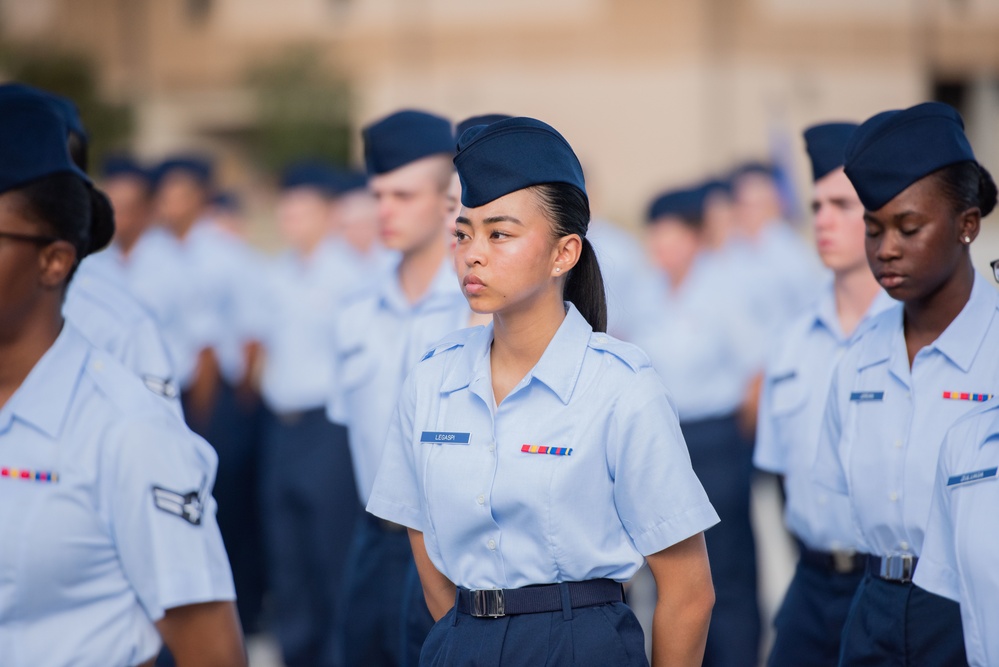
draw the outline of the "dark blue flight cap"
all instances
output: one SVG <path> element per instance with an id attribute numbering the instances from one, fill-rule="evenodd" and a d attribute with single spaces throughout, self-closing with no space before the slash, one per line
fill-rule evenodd
<path id="1" fill-rule="evenodd" d="M 88 135 L 83 125 L 77 106 L 68 98 L 37 88 L 20 83 L 13 83 L 4 84 L 4 88 L 9 88 L 11 94 L 35 95 L 48 101 L 61 117 L 68 131 L 77 135 L 84 141 L 88 141 Z"/>
<path id="2" fill-rule="evenodd" d="M 205 156 L 191 154 L 193 155 L 176 155 L 165 160 L 156 167 L 154 175 L 154 183 L 158 187 L 167 175 L 174 172 L 181 172 L 193 178 L 202 187 L 206 189 L 211 188 L 213 177 L 213 162 Z"/>
<path id="3" fill-rule="evenodd" d="M 366 189 L 368 179 L 367 174 L 355 169 L 344 169 L 338 171 L 338 193 L 343 194 Z"/>
<path id="4" fill-rule="evenodd" d="M 464 206 L 472 208 L 478 207 L 512 192 L 532 186 L 548 183 L 563 183 L 577 187 L 585 194 L 586 190 L 582 167 L 568 142 L 552 127 L 538 120 L 524 117 L 517 117 L 471 128 L 460 137 L 454 162 L 462 185 L 461 201 Z"/>
<path id="5" fill-rule="evenodd" d="M 377 175 L 387 173 L 417 160 L 436 155 L 453 156 L 455 140 L 450 121 L 445 118 L 421 111 L 405 110 L 390 115 L 364 128 L 363 134 L 366 167 L 369 175 Z"/>
<path id="6" fill-rule="evenodd" d="M 484 114 L 469 117 L 463 120 L 456 125 L 455 136 L 458 140 L 465 131 L 472 127 L 479 125 L 487 125 L 513 117 L 506 114 Z"/>
<path id="7" fill-rule="evenodd" d="M 733 192 L 733 187 L 731 181 L 727 179 L 713 177 L 703 182 L 700 187 L 703 191 L 703 195 L 704 199 L 714 194 L 719 194 L 731 199 Z"/>
<path id="8" fill-rule="evenodd" d="M 676 218 L 690 226 L 699 227 L 702 221 L 704 200 L 709 191 L 704 185 L 699 187 L 669 190 L 657 196 L 650 204 L 647 215 L 647 223 L 652 224 L 663 218 L 670 217 Z"/>
<path id="9" fill-rule="evenodd" d="M 280 180 L 280 189 L 287 190 L 298 188 L 307 188 L 316 190 L 330 197 L 338 192 L 338 175 L 332 166 L 322 162 L 311 160 L 304 160 L 292 163 L 285 167 Z"/>
<path id="10" fill-rule="evenodd" d="M 42 177 L 57 173 L 69 172 L 77 175 L 89 184 L 89 177 L 73 163 L 67 147 L 68 128 L 61 113 L 51 102 L 51 97 L 32 88 L 18 84 L 0 85 L 0 113 L 2 117 L 0 124 L 0 154 L 3 158 L 0 162 L 0 192 L 5 192 Z"/>
<path id="11" fill-rule="evenodd" d="M 108 180 L 118 177 L 133 177 L 138 178 L 151 185 L 151 175 L 136 159 L 129 155 L 125 154 L 117 154 L 105 157 L 101 165 L 101 169 L 100 174 L 102 179 Z"/>
<path id="12" fill-rule="evenodd" d="M 806 129 L 803 134 L 806 145 L 806 150 L 812 163 L 813 181 L 816 182 L 833 171 L 843 166 L 844 162 L 845 147 L 858 126 L 857 123 L 841 122 L 814 125 Z"/>
<path id="13" fill-rule="evenodd" d="M 75 174 L 86 184 L 91 198 L 91 216 L 90 240 L 87 248 L 81 249 L 86 254 L 100 249 L 109 243 L 114 233 L 114 215 L 106 197 L 94 188 L 89 178 L 73 161 L 69 152 L 67 140 L 69 130 L 62 112 L 53 105 L 50 97 L 26 86 L 0 84 L 0 156 L 0 193 L 16 189 L 46 176 L 63 173 Z"/>
<path id="14" fill-rule="evenodd" d="M 845 157 L 845 170 L 866 209 L 870 211 L 877 211 L 916 181 L 944 167 L 961 162 L 977 160 L 965 134 L 963 120 L 955 109 L 943 103 L 927 102 L 906 109 L 882 112 L 865 121 L 855 132 L 846 146 Z"/>
<path id="15" fill-rule="evenodd" d="M 243 211 L 243 204 L 239 195 L 233 191 L 224 191 L 216 193 L 211 199 L 210 205 L 217 210 L 235 215 L 240 215 Z"/>

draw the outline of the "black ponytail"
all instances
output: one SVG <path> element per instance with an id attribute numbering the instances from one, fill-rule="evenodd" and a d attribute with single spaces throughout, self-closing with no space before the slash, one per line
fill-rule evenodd
<path id="1" fill-rule="evenodd" d="M 970 208 L 980 208 L 981 218 L 989 215 L 997 204 L 997 188 L 992 176 L 985 168 L 975 161 L 966 161 L 944 167 L 935 173 L 944 196 L 951 201 L 953 213 L 958 214 Z"/>
<path id="2" fill-rule="evenodd" d="M 581 253 L 577 263 L 566 277 L 564 299 L 574 304 L 595 332 L 605 332 L 607 328 L 607 307 L 603 279 L 594 249 L 585 235 L 590 221 L 590 211 L 586 194 L 577 187 L 562 183 L 548 183 L 533 187 L 539 198 L 541 206 L 553 224 L 553 235 L 557 238 L 577 233 L 582 239 Z"/>

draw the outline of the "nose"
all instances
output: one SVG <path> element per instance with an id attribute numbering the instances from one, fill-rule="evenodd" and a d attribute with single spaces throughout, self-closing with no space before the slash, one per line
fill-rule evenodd
<path id="1" fill-rule="evenodd" d="M 485 240 L 481 238 L 482 234 L 469 238 L 465 243 L 458 246 L 463 255 L 463 259 L 466 266 L 471 267 L 477 265 L 485 265 Z"/>
<path id="2" fill-rule="evenodd" d="M 830 206 L 824 204 L 820 204 L 814 214 L 814 225 L 817 230 L 828 230 L 833 227 L 835 220 Z"/>
<path id="3" fill-rule="evenodd" d="M 888 262 L 900 258 L 902 254 L 902 243 L 900 234 L 897 230 L 889 229 L 884 232 L 877 240 L 874 256 L 881 262 Z"/>

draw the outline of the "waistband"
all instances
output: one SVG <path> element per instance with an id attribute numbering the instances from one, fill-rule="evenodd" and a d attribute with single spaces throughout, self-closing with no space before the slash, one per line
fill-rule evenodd
<path id="1" fill-rule="evenodd" d="M 799 542 L 800 552 L 800 558 L 803 563 L 813 568 L 837 574 L 857 574 L 865 571 L 868 559 L 868 555 L 849 550 L 820 551 L 812 549 Z"/>
<path id="2" fill-rule="evenodd" d="M 567 609 L 574 609 L 624 601 L 623 587 L 621 583 L 608 579 L 594 579 L 585 581 L 531 586 L 514 589 L 499 589 L 473 590 L 458 588 L 456 598 L 456 608 L 458 612 L 478 617 L 493 618 L 511 615 L 552 612 Z"/>
<path id="3" fill-rule="evenodd" d="M 915 572 L 918 561 L 918 557 L 908 554 L 903 555 L 879 556 L 869 556 L 867 563 L 867 573 L 882 580 L 899 583 L 910 583 Z"/>

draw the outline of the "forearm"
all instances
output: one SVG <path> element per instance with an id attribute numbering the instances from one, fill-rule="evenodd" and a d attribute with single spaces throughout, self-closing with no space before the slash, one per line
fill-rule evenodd
<path id="1" fill-rule="evenodd" d="M 713 591 L 709 589 L 694 595 L 687 595 L 683 600 L 677 595 L 670 595 L 669 591 L 659 595 L 655 609 L 653 623 L 653 667 L 699 666 L 702 662 L 704 653 L 709 622 L 714 601 Z"/>

